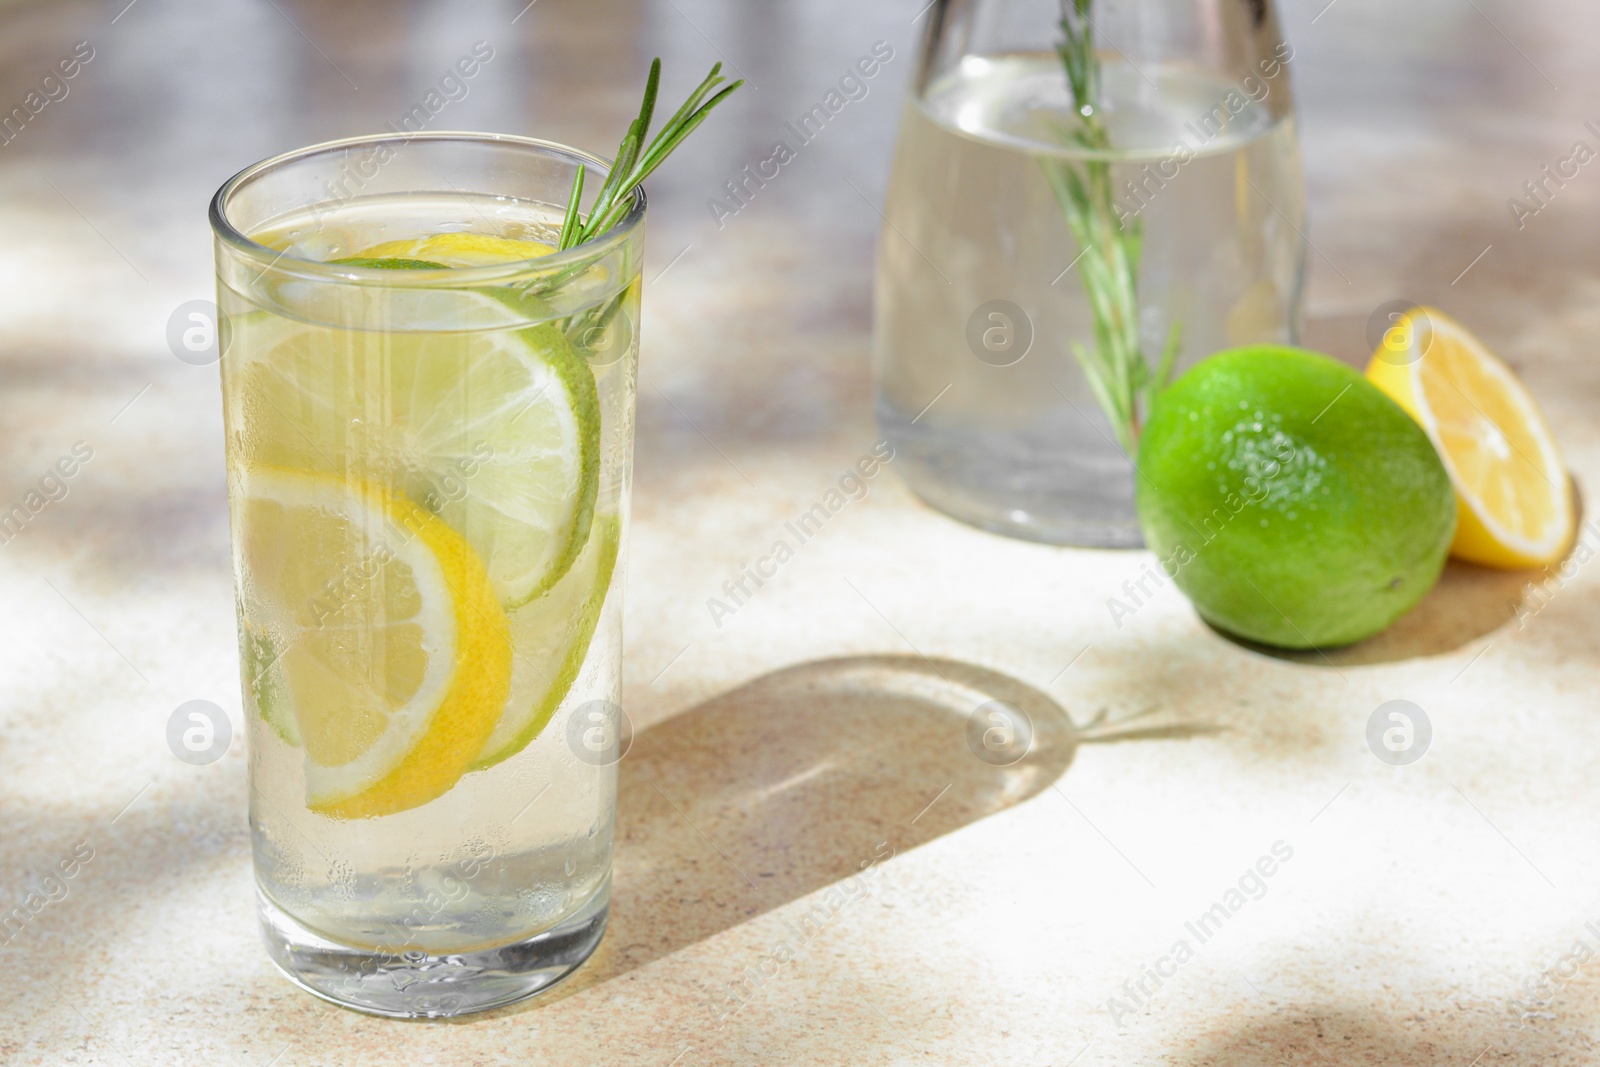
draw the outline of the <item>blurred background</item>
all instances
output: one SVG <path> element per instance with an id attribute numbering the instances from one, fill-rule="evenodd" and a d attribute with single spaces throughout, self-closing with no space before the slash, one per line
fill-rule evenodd
<path id="1" fill-rule="evenodd" d="M 1513 1032 L 1523 981 L 1554 965 L 1596 906 L 1594 744 L 1595 589 L 1587 575 L 1525 627 L 1510 626 L 1523 581 L 1452 569 L 1420 614 L 1359 662 L 1297 663 L 1244 652 L 1203 629 L 1174 590 L 1126 628 L 1111 628 L 1103 605 L 1150 557 L 1007 542 L 937 516 L 885 474 L 763 595 L 717 626 L 705 604 L 874 442 L 869 369 L 873 259 L 893 142 L 927 13 L 923 0 L 436 0 L 401 3 L 282 0 L 0 2 L 0 116 L 25 108 L 0 141 L 0 506 L 22 498 L 76 441 L 93 449 L 66 491 L 0 547 L 5 691 L 0 698 L 0 906 L 8 907 L 79 840 L 96 854 L 70 892 L 0 951 L 11 989 L 0 1004 L 0 1063 L 369 1063 L 404 1047 L 428 1062 L 627 1062 L 1462 1063 L 1576 1063 L 1600 1020 L 1600 997 L 1580 983 L 1563 986 L 1560 1017 Z M 619 858 L 658 912 L 620 913 L 589 983 L 524 1010 L 436 1028 L 382 1024 L 316 1003 L 270 972 L 253 930 L 217 370 L 174 358 L 167 322 L 183 303 L 213 295 L 208 200 L 241 167 L 304 144 L 380 130 L 428 107 L 430 129 L 500 130 L 613 153 L 655 55 L 665 58 L 664 99 L 676 101 L 716 62 L 749 81 L 651 181 L 633 534 L 627 586 L 626 705 L 641 736 L 782 668 L 848 655 L 955 657 L 1045 690 L 1075 721 L 1149 730 L 1141 744 L 1086 746 L 1059 785 L 983 800 L 938 826 L 938 842 L 908 830 L 886 897 L 860 908 L 733 1029 L 714 1025 L 723 983 L 761 953 L 786 913 L 841 872 L 817 869 L 757 906 L 731 898 L 707 924 L 662 872 L 718 862 L 705 843 L 758 855 L 827 836 L 860 796 L 845 786 L 790 808 L 785 832 L 751 839 L 737 817 L 770 782 L 758 771 L 722 781 L 688 857 L 637 845 Z M 1600 468 L 1593 414 L 1600 395 L 1599 173 L 1586 168 L 1520 224 L 1506 202 L 1583 140 L 1600 146 L 1595 9 L 1576 0 L 1290 0 L 1282 6 L 1310 195 L 1308 344 L 1361 365 L 1372 312 L 1391 300 L 1436 304 L 1468 320 L 1540 397 L 1579 479 Z M 1234 941 L 1193 966 L 1136 1025 L 1111 1026 L 1104 1005 L 1243 869 L 1284 837 L 1301 851 Z M 893 52 L 867 87 L 734 215 L 709 203 L 881 41 Z M 1360 738 L 1369 710 L 1400 695 L 1434 709 L 1440 755 L 1405 778 L 1373 761 Z M 235 715 L 234 749 L 205 769 L 173 761 L 162 732 L 173 707 L 199 697 Z M 877 753 L 857 778 L 890 775 L 916 731 L 857 722 L 815 753 L 818 767 Z M 906 792 L 904 827 L 941 785 L 935 763 Z M 481 42 L 493 55 L 458 88 L 441 80 Z M 655 922 L 695 928 L 625 959 Z M 45 91 L 41 80 L 69 56 L 79 70 Z M 702 730 L 672 744 L 725 744 Z"/>

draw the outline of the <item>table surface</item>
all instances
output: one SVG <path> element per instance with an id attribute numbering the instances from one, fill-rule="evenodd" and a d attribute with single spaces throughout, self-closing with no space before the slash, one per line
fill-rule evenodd
<path id="1" fill-rule="evenodd" d="M 1375 642 L 1323 658 L 1272 658 L 1219 638 L 1170 587 L 1117 627 L 1105 604 L 1152 561 L 1148 553 L 1065 550 L 993 537 L 930 512 L 886 471 L 733 616 L 714 622 L 705 604 L 870 447 L 870 282 L 879 203 L 924 1 L 562 0 L 414 4 L 119 0 L 0 5 L 0 106 L 9 109 L 82 40 L 94 56 L 0 153 L 0 504 L 21 498 L 79 440 L 93 457 L 0 554 L 6 688 L 0 698 L 0 908 L 24 904 L 62 860 L 93 854 L 0 950 L 0 1062 L 26 1064 L 450 1064 L 1589 1064 L 1600 1025 L 1600 718 L 1595 713 L 1600 583 L 1587 567 L 1550 580 L 1517 611 L 1528 578 L 1453 566 L 1418 611 Z M 240 166 L 291 147 L 396 123 L 480 39 L 495 56 L 434 125 L 533 133 L 608 153 L 631 113 L 647 59 L 663 53 L 674 97 L 718 57 L 755 81 L 653 182 L 633 540 L 627 587 L 625 703 L 640 733 L 623 770 L 614 924 L 592 963 L 560 990 L 513 1009 L 453 1023 L 392 1023 L 338 1009 L 297 991 L 268 965 L 253 920 L 242 743 L 205 768 L 174 760 L 163 730 L 178 703 L 207 698 L 240 720 L 216 369 L 179 363 L 164 341 L 168 315 L 211 287 L 206 198 Z M 1583 142 L 1597 146 L 1596 9 L 1577 0 L 1305 0 L 1287 7 L 1312 209 L 1309 343 L 1356 363 L 1372 310 L 1398 297 L 1454 309 L 1510 361 L 1542 400 L 1580 484 L 1598 478 L 1600 175 L 1584 169 L 1519 226 L 1506 201 Z M 895 57 L 846 110 L 737 215 L 718 224 L 705 202 L 881 39 Z M 972 759 L 961 734 L 977 700 L 1022 702 L 1042 725 L 1035 755 L 1005 770 Z M 1369 714 L 1391 698 L 1416 702 L 1433 722 L 1432 749 L 1413 766 L 1383 765 L 1364 742 Z M 1188 927 L 1221 901 L 1232 917 L 1200 939 Z"/>

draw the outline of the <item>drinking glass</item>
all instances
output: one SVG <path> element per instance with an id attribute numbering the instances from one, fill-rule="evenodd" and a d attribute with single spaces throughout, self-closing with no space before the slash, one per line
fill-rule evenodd
<path id="1" fill-rule="evenodd" d="M 608 163 L 559 144 L 508 136 L 429 133 L 352 139 L 303 149 L 253 166 L 226 182 L 213 201 L 229 505 L 249 756 L 250 820 L 260 920 L 271 958 L 299 986 L 335 1002 L 385 1016 L 446 1016 L 500 1006 L 543 989 L 575 969 L 596 947 L 608 918 L 620 713 L 621 592 L 632 453 L 644 196 L 636 191 L 625 220 L 593 241 L 553 253 L 576 168 L 588 167 L 590 191 L 601 189 Z"/>
<path id="2" fill-rule="evenodd" d="M 1305 202 L 1289 79 L 1293 55 L 1268 0 L 935 0 L 929 12 L 921 62 L 904 112 L 878 253 L 875 355 L 876 407 L 881 430 L 897 451 L 896 468 L 925 501 L 955 517 L 1003 534 L 1056 543 L 1107 546 L 1139 545 L 1131 458 L 1151 391 L 1134 375 L 1107 374 L 1103 366 L 1137 356 L 1152 380 L 1224 347 L 1296 341 L 1302 313 Z M 1092 121 L 1084 117 L 1060 51 L 1070 14 L 1099 69 Z"/>

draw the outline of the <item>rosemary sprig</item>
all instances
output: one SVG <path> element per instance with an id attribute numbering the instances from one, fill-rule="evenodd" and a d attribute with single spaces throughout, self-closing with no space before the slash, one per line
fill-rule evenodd
<path id="1" fill-rule="evenodd" d="M 719 89 L 724 80 L 719 62 L 664 125 L 658 135 L 646 145 L 659 88 L 661 62 L 658 56 L 651 64 L 639 115 L 630 123 L 606 179 L 586 218 L 580 213 L 587 168 L 580 163 L 574 176 L 558 242 L 558 251 L 564 251 L 599 236 L 620 222 L 629 209 L 631 194 L 704 119 L 714 107 L 745 83 L 741 79 Z M 589 349 L 593 337 L 602 336 L 621 308 L 625 293 L 617 293 L 603 303 L 562 319 L 558 324 L 577 349 Z M 591 268 L 592 262 L 576 262 L 521 289 L 523 299 L 535 302 Z"/>
<path id="2" fill-rule="evenodd" d="M 559 242 L 559 250 L 566 250 L 606 232 L 626 215 L 630 195 L 705 118 L 714 107 L 745 83 L 742 79 L 718 89 L 724 79 L 719 62 L 655 137 L 646 145 L 659 86 L 661 63 L 659 56 L 652 62 L 639 115 L 628 127 L 609 174 L 586 219 L 580 218 L 579 206 L 585 179 L 585 167 L 580 164 L 575 174 Z"/>
<path id="3" fill-rule="evenodd" d="M 580 212 L 587 170 L 581 163 L 575 171 L 558 241 L 558 251 L 568 250 L 605 233 L 627 215 L 632 192 L 703 122 L 711 110 L 744 84 L 742 79 L 722 87 L 721 63 L 717 64 L 654 138 L 646 144 L 659 87 L 661 64 L 659 56 L 651 64 L 640 112 L 628 127 L 608 175 L 586 219 Z M 593 268 L 603 254 L 586 256 L 549 273 L 509 287 L 486 290 L 499 299 L 508 300 L 530 317 L 544 319 L 555 310 L 546 298 Z M 593 307 L 553 320 L 576 348 L 589 349 L 596 334 L 602 336 L 621 308 L 627 289 Z M 332 261 L 343 265 L 410 270 L 447 270 L 447 266 L 421 259 L 355 257 Z"/>
<path id="4" fill-rule="evenodd" d="M 1180 327 L 1174 323 L 1157 368 L 1152 369 L 1143 353 L 1139 333 L 1138 277 L 1142 244 L 1142 219 L 1122 220 L 1118 214 L 1110 160 L 1089 158 L 1081 166 L 1050 158 L 1040 161 L 1068 226 L 1080 250 L 1080 276 L 1094 316 L 1094 345 L 1073 342 L 1072 350 L 1123 448 L 1131 455 L 1136 452 L 1140 421 L 1152 395 L 1169 379 L 1181 340 Z M 1112 140 L 1100 114 L 1101 66 L 1093 45 L 1092 0 L 1060 0 L 1061 28 L 1065 39 L 1058 49 L 1078 120 L 1065 134 L 1067 140 L 1094 153 L 1111 152 Z"/>

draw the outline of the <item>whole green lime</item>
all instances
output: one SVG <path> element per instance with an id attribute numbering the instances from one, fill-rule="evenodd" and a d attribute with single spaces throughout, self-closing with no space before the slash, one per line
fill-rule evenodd
<path id="1" fill-rule="evenodd" d="M 1138 510 L 1147 543 L 1208 623 L 1241 637 L 1285 648 L 1333 647 L 1359 641 L 1382 630 L 1416 604 L 1438 579 L 1454 533 L 1457 503 L 1448 474 L 1423 430 L 1398 405 L 1352 368 L 1322 355 L 1282 346 L 1255 346 L 1218 353 L 1193 367 L 1158 397 L 1138 448 Z"/>

